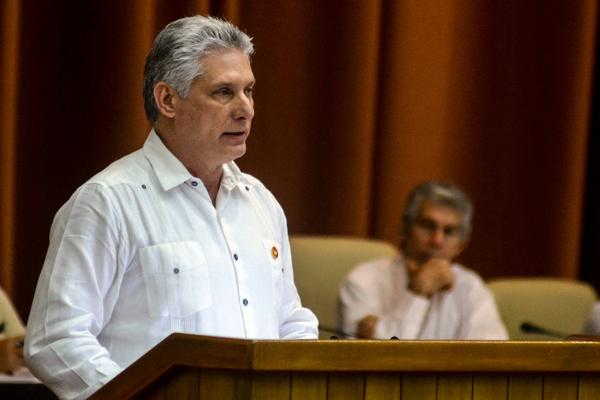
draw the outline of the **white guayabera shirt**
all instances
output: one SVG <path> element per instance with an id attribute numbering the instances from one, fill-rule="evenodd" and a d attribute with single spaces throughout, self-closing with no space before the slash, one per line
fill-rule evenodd
<path id="1" fill-rule="evenodd" d="M 28 324 L 25 351 L 28 364 L 36 375 L 63 399 L 86 398 L 173 331 L 239 338 L 317 338 L 317 319 L 311 311 L 302 307 L 294 283 L 285 216 L 275 198 L 257 179 L 240 172 L 234 162 L 226 164 L 215 206 L 202 182 L 191 175 L 152 130 L 143 148 L 117 161 L 79 188 L 56 215 L 51 231 L 49 249 L 38 284 Z"/>

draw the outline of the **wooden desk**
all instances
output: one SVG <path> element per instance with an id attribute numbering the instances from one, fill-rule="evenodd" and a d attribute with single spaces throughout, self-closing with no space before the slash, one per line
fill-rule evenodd
<path id="1" fill-rule="evenodd" d="M 556 342 L 448 341 L 368 341 L 364 340 L 288 341 L 253 341 L 215 338 L 174 333 L 99 391 L 92 399 L 240 399 L 297 400 L 327 399 L 466 400 L 493 399 L 528 400 L 596 400 L 600 399 L 600 343 L 578 341 Z"/>

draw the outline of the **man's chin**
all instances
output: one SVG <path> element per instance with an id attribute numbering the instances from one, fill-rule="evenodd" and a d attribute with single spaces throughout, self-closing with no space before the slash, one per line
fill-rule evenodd
<path id="1" fill-rule="evenodd" d="M 245 143 L 238 145 L 229 147 L 227 152 L 228 154 L 228 161 L 233 161 L 240 158 L 245 155 L 246 151 L 246 144 Z"/>

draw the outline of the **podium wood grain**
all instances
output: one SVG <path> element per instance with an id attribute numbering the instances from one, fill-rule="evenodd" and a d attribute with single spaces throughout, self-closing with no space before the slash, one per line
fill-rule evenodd
<path id="1" fill-rule="evenodd" d="M 441 341 L 306 340 L 282 341 L 228 339 L 181 334 L 173 334 L 133 364 L 94 395 L 91 399 L 230 400 L 354 400 L 534 400 L 538 399 L 585 400 L 600 399 L 600 342 L 571 341 L 563 342 Z"/>

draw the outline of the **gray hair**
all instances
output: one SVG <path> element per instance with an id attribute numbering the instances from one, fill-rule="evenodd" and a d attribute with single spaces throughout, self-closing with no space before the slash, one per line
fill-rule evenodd
<path id="1" fill-rule="evenodd" d="M 425 201 L 430 201 L 438 205 L 445 206 L 457 211 L 462 217 L 460 233 L 463 239 L 468 239 L 471 232 L 472 226 L 473 207 L 472 203 L 465 193 L 455 186 L 447 183 L 435 182 L 432 181 L 421 184 L 414 188 L 409 195 L 407 201 L 402 217 L 403 221 L 403 225 L 402 230 L 404 234 L 408 234 L 416 220 L 420 214 L 422 206 Z"/>
<path id="2" fill-rule="evenodd" d="M 249 56 L 253 54 L 254 50 L 251 38 L 246 34 L 229 22 L 218 18 L 199 16 L 178 19 L 168 24 L 156 37 L 153 46 L 146 59 L 143 90 L 144 106 L 147 117 L 153 124 L 158 118 L 159 112 L 154 99 L 154 87 L 158 82 L 163 81 L 175 89 L 179 95 L 183 97 L 187 96 L 193 80 L 204 73 L 200 61 L 202 57 L 213 51 L 223 49 L 237 49 Z"/>

